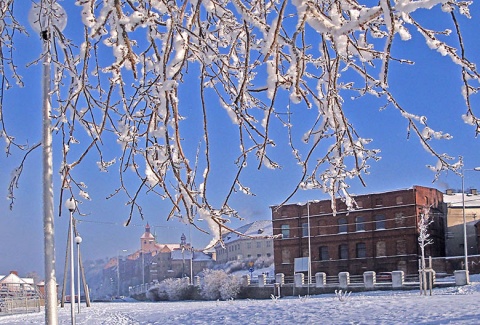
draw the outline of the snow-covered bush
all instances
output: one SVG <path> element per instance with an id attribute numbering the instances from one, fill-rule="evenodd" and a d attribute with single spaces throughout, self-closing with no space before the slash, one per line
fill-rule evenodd
<path id="1" fill-rule="evenodd" d="M 204 270 L 204 279 L 203 284 L 201 288 L 201 294 L 203 298 L 210 300 L 215 300 L 219 299 L 226 300 L 236 298 L 240 290 L 240 283 L 239 279 L 235 276 L 229 275 L 223 270 Z"/>
<path id="2" fill-rule="evenodd" d="M 189 291 L 189 282 L 184 278 L 180 279 L 176 278 L 170 278 L 164 280 L 157 285 L 150 289 L 147 293 L 147 298 L 154 301 L 167 300 L 173 301 L 187 299 Z"/>
<path id="3" fill-rule="evenodd" d="M 237 261 L 233 261 L 227 262 L 226 267 L 225 269 L 226 273 L 232 273 L 238 271 L 239 271 L 245 268 L 245 263 L 241 262 L 243 261 L 235 260 Z"/>
<path id="4" fill-rule="evenodd" d="M 262 256 L 257 259 L 256 260 L 254 263 L 255 268 L 259 269 L 264 268 L 271 266 L 274 262 L 273 256 L 267 257 L 269 256 Z"/>

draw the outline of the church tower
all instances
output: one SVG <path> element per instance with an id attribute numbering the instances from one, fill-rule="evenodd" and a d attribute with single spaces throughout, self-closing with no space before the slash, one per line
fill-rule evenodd
<path id="1" fill-rule="evenodd" d="M 147 223 L 144 234 L 140 237 L 141 243 L 141 252 L 146 253 L 148 253 L 153 252 L 157 250 L 155 238 L 151 233 L 149 224 Z"/>

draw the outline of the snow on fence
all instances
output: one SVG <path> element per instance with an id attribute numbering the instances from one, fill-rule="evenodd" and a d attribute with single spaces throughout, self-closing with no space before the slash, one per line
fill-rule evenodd
<path id="1" fill-rule="evenodd" d="M 40 312 L 41 304 L 42 306 L 41 300 L 38 296 L 34 296 L 30 297 L 27 296 L 23 297 L 10 297 L 0 298 L 0 315 L 4 315 L 19 314 L 27 313 Z"/>

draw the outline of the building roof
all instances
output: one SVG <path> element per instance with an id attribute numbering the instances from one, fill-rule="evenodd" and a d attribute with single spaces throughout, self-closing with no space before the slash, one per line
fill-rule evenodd
<path id="1" fill-rule="evenodd" d="M 371 196 L 397 192 L 410 191 L 414 190 L 417 188 L 422 188 L 434 190 L 441 192 L 441 191 L 435 188 L 426 186 L 416 185 L 411 186 L 413 187 L 405 188 L 400 188 L 392 190 L 386 190 L 377 192 L 365 193 L 350 193 L 351 198 L 358 198 L 367 196 Z M 330 197 L 327 198 L 325 198 L 316 200 L 312 200 L 294 203 L 284 204 L 285 206 L 292 205 L 304 206 L 308 204 L 308 202 L 313 203 L 332 201 Z M 273 209 L 279 206 L 277 205 L 271 205 L 270 208 Z M 338 197 L 337 195 L 336 199 L 340 199 L 339 195 Z"/>
<path id="2" fill-rule="evenodd" d="M 230 232 L 226 234 L 224 234 L 222 238 L 224 243 L 228 243 L 233 242 L 238 240 L 249 239 L 249 237 L 254 237 L 263 238 L 273 236 L 273 226 L 271 220 L 259 220 L 261 221 L 256 221 L 238 228 L 234 232 Z"/>
<path id="3" fill-rule="evenodd" d="M 462 197 L 462 193 L 452 193 L 450 194 L 444 194 L 443 198 L 445 203 L 447 203 L 447 206 L 453 208 L 462 208 L 463 206 Z M 465 207 L 468 208 L 480 208 L 480 194 L 475 194 L 465 193 Z"/>
<path id="4" fill-rule="evenodd" d="M 187 249 L 183 251 L 183 254 L 181 249 L 176 249 L 171 252 L 171 259 L 174 260 L 181 260 L 185 259 L 186 260 L 190 260 L 191 256 L 191 251 Z M 194 251 L 193 257 L 193 261 L 211 261 L 212 257 L 200 251 Z"/>
<path id="5" fill-rule="evenodd" d="M 0 284 L 25 285 L 33 285 L 34 283 L 33 279 L 29 278 L 21 278 L 16 274 L 13 272 L 6 276 L 3 276 L 0 280 Z"/>

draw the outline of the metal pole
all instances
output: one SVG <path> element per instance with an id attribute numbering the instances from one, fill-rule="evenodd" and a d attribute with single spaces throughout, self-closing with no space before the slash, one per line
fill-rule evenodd
<path id="1" fill-rule="evenodd" d="M 50 114 L 51 110 L 50 97 L 51 72 L 50 59 L 50 43 L 48 38 L 43 41 L 44 51 L 42 87 L 43 89 L 43 136 L 42 140 L 43 146 L 43 217 L 44 243 L 44 248 L 45 288 L 46 293 L 45 308 L 45 322 L 49 325 L 54 325 L 58 324 L 57 296 L 57 285 L 55 271 L 55 255 L 53 205 L 53 169 L 52 146 L 51 121 Z"/>
<path id="2" fill-rule="evenodd" d="M 145 286 L 145 266 L 144 255 L 143 248 L 142 250 L 142 285 Z"/>
<path id="3" fill-rule="evenodd" d="M 308 233 L 308 288 L 307 290 L 309 295 L 311 280 L 311 242 L 310 223 L 310 208 L 309 210 L 310 203 L 311 202 L 307 201 L 307 213 Z"/>
<path id="4" fill-rule="evenodd" d="M 468 260 L 468 250 L 466 221 L 465 206 L 465 200 L 464 179 L 464 170 L 462 166 L 461 178 L 462 182 L 462 205 L 463 225 L 464 245 L 464 260 L 465 268 L 466 284 L 470 283 L 469 279 Z"/>
<path id="5" fill-rule="evenodd" d="M 193 257 L 194 252 L 192 244 L 191 229 L 191 225 L 189 222 L 189 231 L 190 249 L 191 253 L 190 260 L 190 284 L 193 285 Z"/>
<path id="6" fill-rule="evenodd" d="M 79 236 L 78 235 L 75 239 L 77 244 L 77 284 L 78 300 L 78 313 L 80 313 L 81 303 L 81 290 L 80 283 L 81 285 L 80 276 L 80 244 L 81 240 Z"/>
<path id="7" fill-rule="evenodd" d="M 75 325 L 75 314 L 74 312 L 76 300 L 75 293 L 75 274 L 74 270 L 75 266 L 74 261 L 74 247 L 73 242 L 74 244 L 73 227 L 73 210 L 71 210 L 70 213 L 70 292 L 71 314 L 71 325 Z"/>

